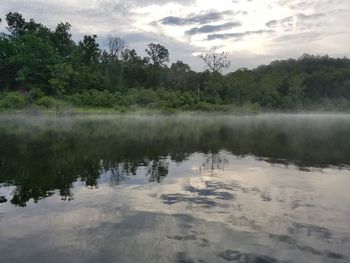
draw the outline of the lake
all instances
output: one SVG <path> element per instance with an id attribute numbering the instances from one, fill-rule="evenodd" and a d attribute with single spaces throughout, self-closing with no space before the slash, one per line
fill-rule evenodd
<path id="1" fill-rule="evenodd" d="M 169 116 L 145 115 L 114 115 L 63 117 L 58 119 L 45 117 L 0 116 L 0 262 L 124 262 L 299 262 L 350 262 L 350 115 L 340 114 L 313 115 L 309 114 L 267 114 L 247 116 L 191 115 Z"/>

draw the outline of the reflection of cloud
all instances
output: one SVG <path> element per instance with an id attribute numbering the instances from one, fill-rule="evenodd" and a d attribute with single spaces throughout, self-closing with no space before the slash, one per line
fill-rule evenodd
<path id="1" fill-rule="evenodd" d="M 269 256 L 262 255 L 251 253 L 246 253 L 235 250 L 225 250 L 221 252 L 217 255 L 227 261 L 237 261 L 241 262 L 241 259 L 244 259 L 245 262 L 263 262 L 272 263 L 283 262 Z"/>
<path id="2" fill-rule="evenodd" d="M 349 197 L 347 193 L 349 179 L 348 172 L 341 175 L 339 170 L 329 170 L 325 177 L 318 172 L 303 173 L 294 167 L 276 167 L 250 157 L 238 158 L 226 152 L 223 156 L 229 161 L 220 177 L 187 174 L 193 164 L 205 162 L 208 155 L 193 154 L 183 163 L 173 163 L 168 166 L 173 180 L 166 180 L 159 184 L 140 183 L 109 187 L 107 182 L 98 189 L 89 190 L 79 183 L 73 188 L 75 201 L 67 204 L 54 197 L 48 198 L 44 202 L 25 210 L 6 206 L 5 215 L 0 224 L 0 253 L 4 262 L 19 262 L 19 257 L 28 258 L 35 263 L 54 254 L 57 259 L 77 259 L 84 261 L 99 261 L 107 257 L 119 262 L 154 262 L 164 258 L 164 261 L 213 262 L 226 260 L 252 262 L 308 262 L 311 256 L 316 262 L 326 262 L 338 259 L 348 261 L 350 252 L 345 248 L 349 247 L 347 206 Z M 302 207 L 291 210 L 290 205 L 293 201 L 313 203 L 313 207 L 309 207 L 306 214 Z M 109 129 L 100 133 L 104 138 L 110 132 L 115 134 L 117 129 Z M 343 193 L 343 195 L 334 195 L 330 189 Z M 316 215 L 310 223 L 309 213 Z M 96 145 L 93 152 L 100 156 Z M 139 178 L 144 177 L 145 173 L 140 173 Z M 20 212 L 11 214 L 15 209 Z M 147 132 L 147 123 L 143 127 Z M 234 121 L 236 127 L 238 122 Z"/>
<path id="3" fill-rule="evenodd" d="M 171 205 L 181 203 L 186 203 L 190 205 L 194 204 L 199 205 L 200 205 L 207 208 L 214 207 L 218 207 L 223 206 L 207 197 L 199 196 L 191 196 L 184 194 L 162 194 L 161 198 L 164 204 Z"/>

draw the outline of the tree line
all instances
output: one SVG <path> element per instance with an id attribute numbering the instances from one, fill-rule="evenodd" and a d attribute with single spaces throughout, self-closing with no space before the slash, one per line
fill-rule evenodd
<path id="1" fill-rule="evenodd" d="M 266 109 L 291 110 L 323 107 L 329 109 L 335 108 L 340 110 L 350 108 L 350 60 L 346 58 L 333 58 L 326 56 L 304 55 L 298 59 L 275 61 L 268 65 L 250 69 L 243 68 L 227 74 L 222 74 L 222 70 L 231 66 L 226 54 L 214 51 L 199 55 L 208 69 L 202 72 L 196 72 L 188 65 L 181 61 L 169 64 L 169 52 L 167 48 L 157 43 L 150 43 L 146 48 L 146 56 L 142 57 L 133 49 L 128 48 L 125 42 L 117 36 L 109 36 L 106 42 L 106 48 L 101 48 L 96 35 L 86 35 L 78 42 L 73 42 L 70 23 L 59 23 L 54 30 L 32 19 L 26 21 L 20 13 L 10 12 L 5 17 L 6 31 L 0 33 L 0 109 L 14 109 L 35 105 L 42 108 L 49 108 L 59 103 L 73 105 L 77 107 L 112 108 L 119 110 L 127 110 L 139 108 L 146 108 L 168 110 L 227 110 L 240 107 L 252 110 Z"/>

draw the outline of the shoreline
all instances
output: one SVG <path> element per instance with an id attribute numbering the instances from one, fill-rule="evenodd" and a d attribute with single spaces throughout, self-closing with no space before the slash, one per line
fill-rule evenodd
<path id="1" fill-rule="evenodd" d="M 217 116 L 274 116 L 282 115 L 287 116 L 306 115 L 304 116 L 313 115 L 341 115 L 350 116 L 350 111 L 311 110 L 285 111 L 260 111 L 256 112 L 246 111 L 194 111 L 196 110 L 190 111 L 177 110 L 169 112 L 160 110 L 146 109 L 142 109 L 142 108 L 134 110 L 120 111 L 108 108 L 71 108 L 73 109 L 64 110 L 58 114 L 55 110 L 30 109 L 16 110 L 4 110 L 0 111 L 0 117 L 6 116 L 10 116 L 55 117 L 64 117 L 87 116 L 95 116 L 93 115 L 102 116 L 136 116 L 190 116 L 194 117 L 198 116 L 201 117 L 206 116 L 210 117 Z"/>

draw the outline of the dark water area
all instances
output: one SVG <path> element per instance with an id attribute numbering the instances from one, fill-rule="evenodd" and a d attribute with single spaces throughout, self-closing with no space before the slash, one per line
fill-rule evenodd
<path id="1" fill-rule="evenodd" d="M 350 262 L 350 115 L 341 114 L 327 115 L 287 115 L 277 114 L 250 116 L 205 116 L 183 115 L 178 117 L 122 115 L 76 117 L 59 119 L 42 117 L 0 116 L 0 262 L 245 262 Z"/>

